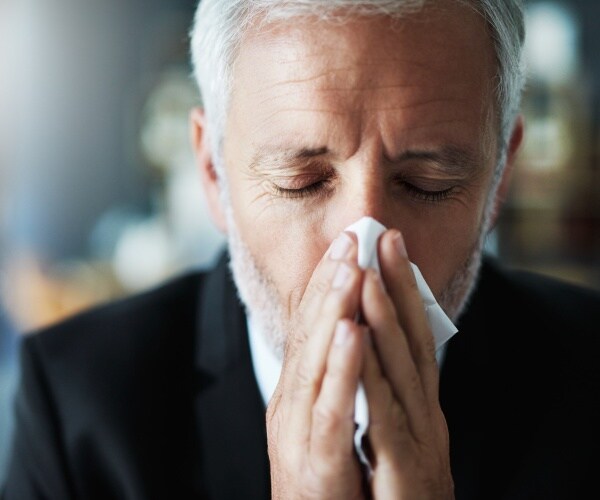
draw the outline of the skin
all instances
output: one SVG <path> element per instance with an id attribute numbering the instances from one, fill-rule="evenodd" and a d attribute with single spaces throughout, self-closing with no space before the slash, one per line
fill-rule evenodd
<path id="1" fill-rule="evenodd" d="M 432 338 L 407 257 L 417 264 L 435 295 L 442 296 L 478 248 L 489 223 L 489 196 L 502 198 L 508 186 L 508 175 L 523 134 L 519 120 L 509 143 L 508 164 L 497 194 L 490 190 L 497 155 L 493 87 L 496 69 L 493 48 L 483 21 L 471 10 L 447 1 L 440 10 L 427 9 L 394 22 L 386 18 L 357 19 L 335 26 L 309 22 L 275 25 L 264 31 L 251 31 L 243 41 L 236 62 L 223 153 L 229 192 L 229 211 L 223 206 L 201 109 L 192 114 L 193 143 L 214 220 L 224 231 L 235 232 L 281 306 L 287 340 L 282 377 L 266 414 L 274 498 L 363 498 L 360 470 L 352 449 L 354 395 L 360 378 L 364 381 L 371 419 L 369 438 L 376 467 L 368 489 L 375 498 L 452 498 L 446 424 L 438 402 L 438 376 Z M 357 268 L 355 241 L 341 233 L 345 227 L 367 214 L 391 228 L 378 241 L 382 280 Z M 352 321 L 360 309 L 366 321 L 364 327 Z"/>

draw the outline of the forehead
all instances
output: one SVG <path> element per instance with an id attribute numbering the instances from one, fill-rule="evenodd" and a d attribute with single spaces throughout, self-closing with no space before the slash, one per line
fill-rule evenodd
<path id="1" fill-rule="evenodd" d="M 348 18 L 339 23 L 319 21 L 308 18 L 276 23 L 248 32 L 242 43 L 234 67 L 229 117 L 246 122 L 245 129 L 259 144 L 268 140 L 295 141 L 299 128 L 306 128 L 309 120 L 311 130 L 303 130 L 303 143 L 315 136 L 315 148 L 344 131 L 346 143 L 349 135 L 355 135 L 358 142 L 366 127 L 377 128 L 384 142 L 398 146 L 398 135 L 414 140 L 433 141 L 447 133 L 463 134 L 462 140 L 467 140 L 490 114 L 493 103 L 493 88 L 496 69 L 494 50 L 483 19 L 470 8 L 455 2 L 444 2 L 397 19 L 382 16 Z M 463 126 L 453 131 L 453 123 L 459 123 Z M 273 129 L 278 131 L 277 137 L 273 137 Z"/>

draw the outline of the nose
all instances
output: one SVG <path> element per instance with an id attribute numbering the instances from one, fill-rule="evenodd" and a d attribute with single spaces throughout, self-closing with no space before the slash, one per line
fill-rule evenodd
<path id="1" fill-rule="evenodd" d="M 347 185 L 343 195 L 344 199 L 343 208 L 339 215 L 344 224 L 342 229 L 365 216 L 372 217 L 389 228 L 392 223 L 391 207 L 388 197 L 388 190 L 386 187 L 386 181 L 381 173 L 371 169 L 366 169 L 347 179 Z"/>

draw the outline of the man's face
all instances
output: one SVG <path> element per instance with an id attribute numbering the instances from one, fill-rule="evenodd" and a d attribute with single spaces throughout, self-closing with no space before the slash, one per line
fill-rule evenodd
<path id="1" fill-rule="evenodd" d="M 478 250 L 485 223 L 485 211 L 496 160 L 496 123 L 493 117 L 495 57 L 483 20 L 468 8 L 455 5 L 443 10 L 428 9 L 395 22 L 386 18 L 359 19 L 339 26 L 307 21 L 276 25 L 266 33 L 250 33 L 243 42 L 236 63 L 223 152 L 234 227 L 255 270 L 243 269 L 249 262 L 239 262 L 236 279 L 250 294 L 277 301 L 285 320 L 293 316 L 315 267 L 334 238 L 347 226 L 366 214 L 403 233 L 410 259 L 418 265 L 436 297 L 444 296 Z M 247 297 L 251 309 L 268 307 L 258 298 Z"/>

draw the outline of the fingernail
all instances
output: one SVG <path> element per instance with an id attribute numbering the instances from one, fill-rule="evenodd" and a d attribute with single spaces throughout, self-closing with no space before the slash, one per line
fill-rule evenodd
<path id="1" fill-rule="evenodd" d="M 352 239 L 344 233 L 342 233 L 332 242 L 329 253 L 331 259 L 336 260 L 343 258 L 347 253 L 352 243 Z"/>
<path id="2" fill-rule="evenodd" d="M 407 253 L 405 244 L 404 239 L 401 233 L 399 231 L 395 237 L 394 242 L 396 249 L 398 253 L 401 257 L 407 257 Z"/>
<path id="3" fill-rule="evenodd" d="M 334 345 L 341 346 L 345 344 L 349 341 L 351 337 L 351 333 L 348 326 L 345 321 L 338 320 L 336 327 L 334 338 Z"/>

